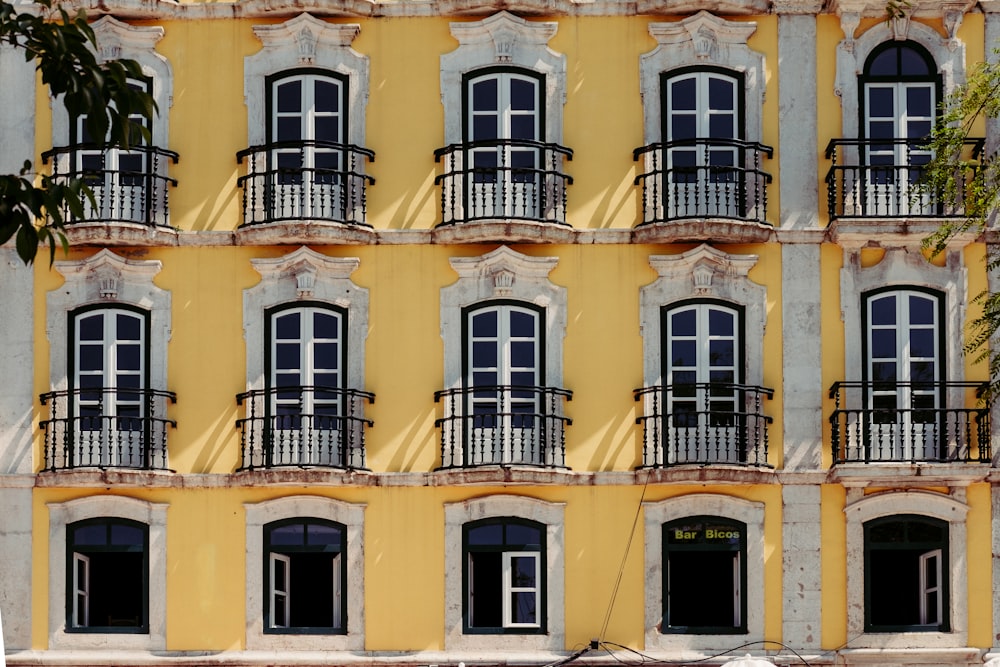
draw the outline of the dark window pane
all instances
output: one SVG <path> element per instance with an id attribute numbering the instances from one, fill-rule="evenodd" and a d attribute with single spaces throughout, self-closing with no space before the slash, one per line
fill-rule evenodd
<path id="1" fill-rule="evenodd" d="M 143 546 L 144 530 L 137 526 L 118 524 L 111 524 L 111 545 Z"/>
<path id="2" fill-rule="evenodd" d="M 511 107 L 513 110 L 530 111 L 535 110 L 536 106 L 536 94 L 535 96 L 536 85 L 534 82 L 518 79 L 511 79 L 510 86 Z"/>
<path id="3" fill-rule="evenodd" d="M 896 354 L 896 329 L 877 329 L 871 331 L 871 343 L 872 347 L 871 354 L 873 358 L 895 358 Z"/>
<path id="4" fill-rule="evenodd" d="M 909 298 L 910 324 L 934 324 L 934 300 L 926 297 L 911 295 Z"/>
<path id="5" fill-rule="evenodd" d="M 473 545 L 503 545 L 503 526 L 500 524 L 486 524 L 467 529 L 467 536 L 468 544 Z"/>
<path id="6" fill-rule="evenodd" d="M 670 120 L 670 140 L 676 141 L 680 140 L 697 138 L 697 120 L 694 115 L 686 114 L 673 114 Z"/>
<path id="7" fill-rule="evenodd" d="M 473 342 L 473 366 L 478 368 L 489 367 L 497 367 L 497 347 L 495 343 L 491 341 L 485 342 Z"/>
<path id="8" fill-rule="evenodd" d="M 315 313 L 313 322 L 314 336 L 320 338 L 335 339 L 339 337 L 339 317 L 337 316 L 325 313 Z"/>
<path id="9" fill-rule="evenodd" d="M 534 337 L 535 333 L 535 327 L 536 315 L 532 313 L 528 313 L 517 311 L 511 311 L 510 316 L 510 331 L 512 336 L 519 337 Z"/>
<path id="10" fill-rule="evenodd" d="M 300 545 L 304 544 L 305 536 L 304 525 L 300 523 L 287 524 L 271 528 L 269 533 L 271 545 Z"/>
<path id="11" fill-rule="evenodd" d="M 896 48 L 889 48 L 877 55 L 869 64 L 868 74 L 878 76 L 897 76 L 900 74 L 898 66 L 898 54 Z"/>
<path id="12" fill-rule="evenodd" d="M 472 87 L 473 111 L 494 111 L 498 109 L 497 80 L 492 78 L 475 82 Z"/>
<path id="13" fill-rule="evenodd" d="M 73 542 L 75 546 L 92 545 L 103 545 L 107 544 L 108 525 L 101 523 L 97 524 L 89 524 L 75 527 L 73 530 Z"/>
<path id="14" fill-rule="evenodd" d="M 103 314 L 95 314 L 78 319 L 79 336 L 80 340 L 94 340 L 99 341 L 103 339 L 103 330 L 104 318 Z"/>
<path id="15" fill-rule="evenodd" d="M 539 547 L 541 543 L 541 538 L 542 532 L 540 528 L 517 523 L 512 523 L 507 525 L 506 544 L 512 546 Z"/>
<path id="16" fill-rule="evenodd" d="M 281 117 L 277 118 L 277 129 L 275 141 L 299 141 L 303 138 L 302 135 L 301 118 L 297 117 Z"/>
<path id="17" fill-rule="evenodd" d="M 695 366 L 697 361 L 696 353 L 697 349 L 696 341 L 690 340 L 674 340 L 671 344 L 671 366 L 678 367 L 686 367 Z"/>
<path id="18" fill-rule="evenodd" d="M 491 310 L 473 315 L 472 320 L 472 332 L 474 337 L 495 337 L 497 334 L 497 312 Z"/>
<path id="19" fill-rule="evenodd" d="M 735 318 L 732 313 L 715 309 L 709 310 L 709 334 L 713 336 L 732 336 L 734 332 L 734 322 Z"/>
<path id="20" fill-rule="evenodd" d="M 537 140 L 536 125 L 536 119 L 534 115 L 517 115 L 510 118 L 511 128 L 511 134 L 510 138 L 516 140 L 529 140 L 527 141 Z"/>
<path id="21" fill-rule="evenodd" d="M 876 325 L 891 325 L 896 323 L 896 297 L 893 295 L 872 299 L 871 310 L 871 324 Z"/>
<path id="22" fill-rule="evenodd" d="M 671 333 L 674 336 L 694 336 L 696 332 L 696 311 L 692 309 L 674 313 L 670 315 Z"/>
<path id="23" fill-rule="evenodd" d="M 510 346 L 511 354 L 511 366 L 523 368 L 526 367 L 532 368 L 536 365 L 535 354 L 535 346 L 533 342 L 512 342 Z"/>
<path id="24" fill-rule="evenodd" d="M 336 112 L 340 110 L 340 86 L 336 83 L 330 81 L 318 80 L 315 85 L 315 110 L 318 112 Z"/>
<path id="25" fill-rule="evenodd" d="M 535 624 L 537 617 L 536 607 L 537 601 L 537 593 L 533 592 L 512 592 L 511 623 Z"/>
<path id="26" fill-rule="evenodd" d="M 340 119 L 335 116 L 322 116 L 314 119 L 315 129 L 315 139 L 319 141 L 341 142 L 340 129 Z"/>
<path id="27" fill-rule="evenodd" d="M 281 113 L 301 112 L 301 100 L 302 96 L 301 91 L 301 81 L 296 80 L 282 83 L 277 86 L 277 111 Z"/>
<path id="28" fill-rule="evenodd" d="M 312 523 L 307 525 L 307 542 L 311 545 L 340 545 L 342 532 L 339 527 L 327 524 L 316 524 Z"/>
<path id="29" fill-rule="evenodd" d="M 736 591 L 733 573 L 735 553 L 726 551 L 682 551 L 668 553 L 666 566 L 667 594 L 665 626 L 676 628 L 717 628 L 736 627 L 735 609 Z"/>
<path id="30" fill-rule="evenodd" d="M 915 49 L 908 47 L 902 47 L 899 49 L 900 63 L 900 73 L 907 76 L 928 76 L 934 74 L 929 69 L 926 60 Z"/>
<path id="31" fill-rule="evenodd" d="M 469 592 L 468 622 L 471 628 L 502 627 L 502 554 L 498 552 L 491 553 L 469 553 Z"/>
<path id="32" fill-rule="evenodd" d="M 300 314 L 296 312 L 279 316 L 275 320 L 275 337 L 279 339 L 298 339 L 300 335 Z"/>
<path id="33" fill-rule="evenodd" d="M 289 601 L 290 607 L 290 626 L 298 628 L 333 628 L 333 553 L 297 553 L 291 556 Z"/>
<path id="34" fill-rule="evenodd" d="M 671 106 L 672 110 L 694 110 L 696 107 L 696 80 L 692 78 L 672 81 L 670 84 L 671 98 Z"/>
<path id="35" fill-rule="evenodd" d="M 734 94 L 735 82 L 731 80 L 712 77 L 709 80 L 709 107 L 713 110 L 724 110 L 735 111 L 734 102 Z"/>

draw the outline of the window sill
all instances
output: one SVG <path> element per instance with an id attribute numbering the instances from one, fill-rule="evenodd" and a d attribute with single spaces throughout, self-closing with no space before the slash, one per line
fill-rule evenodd
<path id="1" fill-rule="evenodd" d="M 883 648 L 850 648 L 842 649 L 838 652 L 843 665 L 877 665 L 881 666 L 927 664 L 979 664 L 983 658 L 981 649 L 964 647 L 965 635 L 941 633 L 899 633 L 890 635 L 900 647 L 890 646 Z M 925 637 L 936 637 L 949 640 L 953 644 L 963 644 L 952 648 L 930 648 L 924 640 Z M 867 634 L 856 640 L 875 645 L 878 634 Z M 921 648 L 908 648 L 902 645 L 911 645 L 916 641 L 925 645 Z"/>
<path id="2" fill-rule="evenodd" d="M 900 487 L 916 487 L 923 488 L 935 486 L 962 487 L 988 480 L 992 469 L 989 464 L 963 463 L 883 463 L 840 463 L 831 468 L 827 478 L 830 483 L 838 483 L 846 487 L 866 487 L 870 485 Z M 916 633 L 922 635 L 928 633 Z"/>
<path id="3" fill-rule="evenodd" d="M 864 245 L 874 240 L 882 244 L 902 243 L 919 245 L 927 237 L 938 230 L 942 223 L 955 223 L 959 219 L 952 217 L 928 218 L 851 218 L 832 219 L 826 231 L 830 242 L 847 245 Z M 949 240 L 950 247 L 963 247 L 975 241 L 980 235 L 976 229 L 956 235 Z"/>
<path id="4" fill-rule="evenodd" d="M 722 243 L 758 243 L 772 240 L 774 228 L 770 225 L 749 221 L 713 218 L 698 218 L 650 223 L 636 227 L 632 233 L 633 243 L 671 243 L 685 241 L 712 241 Z"/>

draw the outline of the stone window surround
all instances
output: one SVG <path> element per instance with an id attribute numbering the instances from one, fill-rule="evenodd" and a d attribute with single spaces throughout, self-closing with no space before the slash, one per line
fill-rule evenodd
<path id="1" fill-rule="evenodd" d="M 656 48 L 640 56 L 640 79 L 644 118 L 644 140 L 647 145 L 661 141 L 661 74 L 682 68 L 720 67 L 743 74 L 743 94 L 745 114 L 745 140 L 755 142 L 762 141 L 762 109 L 765 92 L 765 59 L 763 54 L 749 48 L 747 42 L 758 26 L 755 22 L 726 21 L 704 10 L 679 22 L 649 24 L 649 33 L 657 42 Z"/>
<path id="2" fill-rule="evenodd" d="M 113 307 L 127 304 L 148 312 L 150 331 L 147 343 L 149 358 L 149 386 L 153 389 L 166 389 L 167 350 L 171 332 L 171 293 L 154 285 L 153 280 L 163 266 L 159 260 L 141 260 L 125 259 L 106 248 L 89 257 L 79 260 L 56 260 L 53 267 L 66 278 L 64 284 L 48 293 L 46 303 L 47 319 L 46 330 L 50 353 L 49 371 L 51 388 L 56 391 L 68 389 L 71 370 L 68 365 L 69 337 L 69 312 L 86 305 L 98 304 Z"/>
<path id="3" fill-rule="evenodd" d="M 246 516 L 246 649 L 251 650 L 299 650 L 364 651 L 365 610 L 364 605 L 364 549 L 363 545 L 365 504 L 348 502 L 320 496 L 297 495 L 244 504 Z M 343 524 L 346 528 L 346 564 L 347 580 L 342 588 L 347 597 L 347 634 L 265 634 L 263 626 L 264 593 L 263 588 L 263 527 L 270 522 L 294 518 L 318 518 Z"/>
<path id="4" fill-rule="evenodd" d="M 445 522 L 445 650 L 525 651 L 530 650 L 563 651 L 565 647 L 564 552 L 563 544 L 565 503 L 554 503 L 523 496 L 497 494 L 444 504 Z M 463 548 L 463 528 L 467 523 L 481 519 L 511 517 L 531 520 L 545 525 L 546 543 L 545 549 L 546 605 L 547 634 L 463 634 L 463 615 L 462 582 L 464 557 Z"/>
<path id="5" fill-rule="evenodd" d="M 941 293 L 944 299 L 944 315 L 939 334 L 942 340 L 947 342 L 943 361 L 945 365 L 944 381 L 961 381 L 964 376 L 964 360 L 962 354 L 963 326 L 965 321 L 967 280 L 967 269 L 963 266 L 961 252 L 954 250 L 946 250 L 944 267 L 930 263 L 917 246 L 889 248 L 879 263 L 862 268 L 860 249 L 844 248 L 844 265 L 841 271 L 841 305 L 845 336 L 845 365 L 844 380 L 860 382 L 865 361 L 862 355 L 861 336 L 865 335 L 862 326 L 862 295 L 875 289 L 890 287 L 905 289 L 916 286 L 928 288 Z M 947 405 L 963 405 L 964 389 L 948 389 Z"/>
<path id="6" fill-rule="evenodd" d="M 965 521 L 968 510 L 964 487 L 953 487 L 949 496 L 929 491 L 891 491 L 865 495 L 860 487 L 849 489 L 845 509 L 847 532 L 846 539 L 847 601 L 847 634 L 850 638 L 848 648 L 902 649 L 917 646 L 924 648 L 959 648 L 967 646 L 968 636 L 967 564 L 966 553 L 967 533 Z M 864 523 L 882 517 L 907 514 L 930 517 L 949 522 L 949 562 L 945 568 L 949 575 L 949 603 L 951 632 L 864 633 L 865 596 L 864 581 Z"/>
<path id="7" fill-rule="evenodd" d="M 908 39 L 919 44 L 930 53 L 942 78 L 943 95 L 947 96 L 965 81 L 965 46 L 955 35 L 962 14 L 958 14 L 959 20 L 945 21 L 949 27 L 950 38 L 942 37 L 937 31 L 921 23 L 906 21 L 902 23 L 890 24 L 882 20 L 855 39 L 854 34 L 861 18 L 860 12 L 843 12 L 840 17 L 842 30 L 846 36 L 837 46 L 835 93 L 841 99 L 842 115 L 842 137 L 847 138 L 859 138 L 859 110 L 862 102 L 857 77 L 863 73 L 866 60 L 875 48 L 887 41 Z"/>
<path id="8" fill-rule="evenodd" d="M 98 61 L 120 58 L 134 59 L 140 64 L 143 75 L 151 79 L 151 92 L 157 107 L 151 126 L 152 145 L 162 148 L 168 148 L 169 110 L 173 103 L 172 88 L 173 81 L 171 66 L 165 57 L 155 51 L 155 46 L 165 34 L 161 26 L 133 26 L 106 15 L 91 24 L 98 44 Z M 53 146 L 69 146 L 70 140 L 71 118 L 62 103 L 52 103 Z M 165 171 L 166 165 L 165 160 L 160 168 Z"/>
<path id="9" fill-rule="evenodd" d="M 643 502 L 645 535 L 645 645 L 648 650 L 676 651 L 681 650 L 707 650 L 726 649 L 737 643 L 762 641 L 764 637 L 764 504 L 721 494 L 705 493 L 680 496 L 659 501 Z M 746 635 L 727 634 L 721 635 L 662 633 L 660 629 L 663 613 L 662 593 L 663 573 L 662 525 L 674 520 L 698 515 L 722 517 L 746 523 L 746 550 L 747 590 L 742 592 L 747 603 Z"/>
<path id="10" fill-rule="evenodd" d="M 115 495 L 101 495 L 81 498 L 61 503 L 48 503 L 49 520 L 48 649 L 104 649 L 112 645 L 119 649 L 150 650 L 165 650 L 167 545 L 166 521 L 168 505 Z M 123 518 L 148 525 L 148 604 L 149 634 L 116 633 L 66 633 L 66 591 L 67 575 L 66 526 L 75 522 L 96 518 Z"/>
<path id="11" fill-rule="evenodd" d="M 318 19 L 307 13 L 303 13 L 280 24 L 255 25 L 252 30 L 263 45 L 260 51 L 244 58 L 244 98 L 248 115 L 248 146 L 263 145 L 266 141 L 269 120 L 266 116 L 266 78 L 273 74 L 307 67 L 323 69 L 343 75 L 348 79 L 347 124 L 348 130 L 346 143 L 364 147 L 365 135 L 366 107 L 369 89 L 369 58 L 350 47 L 360 30 L 360 24 L 333 24 Z"/>
<path id="12" fill-rule="evenodd" d="M 677 255 L 652 255 L 649 259 L 650 266 L 659 274 L 656 280 L 640 289 L 640 329 L 643 340 L 643 370 L 644 386 L 651 387 L 663 382 L 661 309 L 674 303 L 699 299 L 717 299 L 743 308 L 745 328 L 742 338 L 745 354 L 744 383 L 754 385 L 763 385 L 763 340 L 766 324 L 766 288 L 752 281 L 748 274 L 758 261 L 758 256 L 729 254 L 703 243 L 696 248 Z"/>
<path id="13" fill-rule="evenodd" d="M 349 276 L 359 267 L 360 259 L 353 257 L 329 257 L 303 246 L 281 257 L 250 259 L 252 266 L 261 276 L 261 282 L 243 291 L 243 327 L 246 344 L 247 372 L 247 390 L 264 389 L 267 370 L 264 366 L 265 347 L 264 332 L 265 311 L 274 306 L 292 304 L 300 300 L 319 301 L 340 307 L 347 312 L 347 323 L 344 328 L 347 338 L 345 386 L 352 389 L 363 389 L 365 378 L 365 342 L 368 331 L 368 290 L 353 283 Z"/>
<path id="14" fill-rule="evenodd" d="M 544 381 L 546 386 L 561 387 L 563 380 L 562 348 L 566 325 L 567 304 L 566 289 L 551 282 L 548 276 L 558 262 L 558 257 L 535 257 L 524 255 L 503 245 L 486 254 L 476 257 L 452 257 L 449 262 L 459 277 L 455 282 L 441 289 L 440 302 L 441 334 L 444 344 L 444 389 L 457 389 L 463 386 L 462 361 L 465 347 L 462 338 L 462 309 L 473 304 L 486 305 L 493 300 L 503 299 L 524 301 L 540 307 L 544 310 L 544 324 L 545 356 Z"/>
<path id="15" fill-rule="evenodd" d="M 547 45 L 558 29 L 558 23 L 527 21 L 504 10 L 480 21 L 450 23 L 451 34 L 460 43 L 456 49 L 440 57 L 441 98 L 444 109 L 446 144 L 460 143 L 464 137 L 463 76 L 477 69 L 499 65 L 528 70 L 544 75 L 544 110 L 545 143 L 562 144 L 562 109 L 566 100 L 566 57 L 550 49 Z"/>

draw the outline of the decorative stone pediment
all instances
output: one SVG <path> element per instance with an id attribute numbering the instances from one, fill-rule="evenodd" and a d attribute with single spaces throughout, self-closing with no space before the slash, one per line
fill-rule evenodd
<path id="1" fill-rule="evenodd" d="M 281 24 L 257 25 L 253 27 L 254 33 L 262 43 L 265 52 L 269 50 L 294 50 L 300 64 L 314 64 L 319 47 L 332 48 L 349 48 L 360 31 L 360 24 L 331 24 L 318 19 L 307 13 L 304 13 Z"/>
<path id="2" fill-rule="evenodd" d="M 116 59 L 124 57 L 133 58 L 140 52 L 152 52 L 164 35 L 164 29 L 159 26 L 132 26 L 107 15 L 94 22 L 91 26 L 94 32 L 98 49 L 98 53 L 102 60 Z"/>
<path id="3" fill-rule="evenodd" d="M 515 275 L 523 281 L 537 282 L 542 281 L 548 282 L 547 276 L 556 266 L 558 259 L 551 257 L 533 257 L 521 254 L 504 245 L 495 250 L 479 257 L 455 257 L 450 260 L 451 265 L 461 279 L 483 280 L 491 293 L 497 284 L 504 285 L 509 291 L 515 283 Z"/>
<path id="4" fill-rule="evenodd" d="M 66 282 L 61 291 L 71 293 L 74 301 L 81 305 L 106 300 L 120 300 L 148 308 L 151 299 L 144 293 L 150 290 L 158 290 L 152 283 L 154 276 L 162 269 L 162 263 L 158 260 L 129 260 L 105 249 L 88 258 L 77 261 L 57 261 L 53 264 L 57 271 L 65 277 Z"/>
<path id="5" fill-rule="evenodd" d="M 262 282 L 269 282 L 285 279 L 293 280 L 299 290 L 305 286 L 311 289 L 315 284 L 318 276 L 323 280 L 348 279 L 353 272 L 357 270 L 360 263 L 358 258 L 345 258 L 325 256 L 304 246 L 288 254 L 277 258 L 259 258 L 251 260 L 252 267 L 262 276 Z"/>
<path id="6" fill-rule="evenodd" d="M 505 11 L 501 12 L 480 21 L 467 23 L 452 23 L 450 27 L 452 36 L 459 41 L 460 47 L 487 46 L 492 49 L 496 63 L 515 63 L 515 53 L 519 48 L 529 52 L 532 48 L 547 48 L 548 41 L 556 34 L 558 27 L 557 22 L 529 22 Z"/>

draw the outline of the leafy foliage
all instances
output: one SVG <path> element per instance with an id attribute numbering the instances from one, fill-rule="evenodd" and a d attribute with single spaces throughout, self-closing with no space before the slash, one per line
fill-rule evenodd
<path id="1" fill-rule="evenodd" d="M 983 63 L 977 65 L 970 74 L 967 81 L 946 99 L 938 122 L 932 134 L 930 146 L 934 156 L 926 168 L 920 184 L 921 192 L 929 192 L 953 210 L 964 210 L 964 217 L 945 221 L 934 234 L 924 240 L 924 246 L 937 253 L 943 251 L 950 240 L 959 234 L 984 231 L 996 217 L 1000 201 L 1000 162 L 995 155 L 985 155 L 980 144 L 970 153 L 970 135 L 976 123 L 982 119 L 1000 117 L 1000 63 Z M 991 349 L 989 343 L 1000 331 L 1000 293 L 990 293 L 987 289 L 974 299 L 983 309 L 982 315 L 972 322 L 964 350 L 978 362 L 988 361 L 991 381 L 987 400 L 1000 396 L 1000 349 Z M 1000 253 L 994 250 L 987 258 L 988 270 L 1000 269 Z"/>
<path id="2" fill-rule="evenodd" d="M 101 62 L 97 57 L 95 36 L 83 10 L 72 16 L 60 7 L 53 8 L 50 0 L 38 0 L 20 13 L 10 2 L 0 2 L 0 44 L 7 44 L 23 50 L 26 61 L 34 61 L 44 83 L 56 95 L 72 117 L 86 116 L 86 126 L 90 137 L 104 138 L 107 145 L 126 147 L 138 137 L 148 138 L 148 129 L 141 123 L 129 119 L 130 115 L 151 119 L 156 109 L 151 94 L 128 86 L 129 79 L 141 79 L 141 67 L 136 61 L 124 59 Z M 66 242 L 61 230 L 65 222 L 59 212 L 65 208 L 73 215 L 82 215 L 84 198 L 94 199 L 87 188 L 80 180 L 53 179 L 44 175 L 33 177 L 31 163 L 27 160 L 19 174 L 0 174 L 0 244 L 16 236 L 16 249 L 22 260 L 31 264 L 42 244 L 48 245 L 52 262 L 57 245 L 65 247 Z M 33 105 L 33 99 L 19 102 Z"/>

